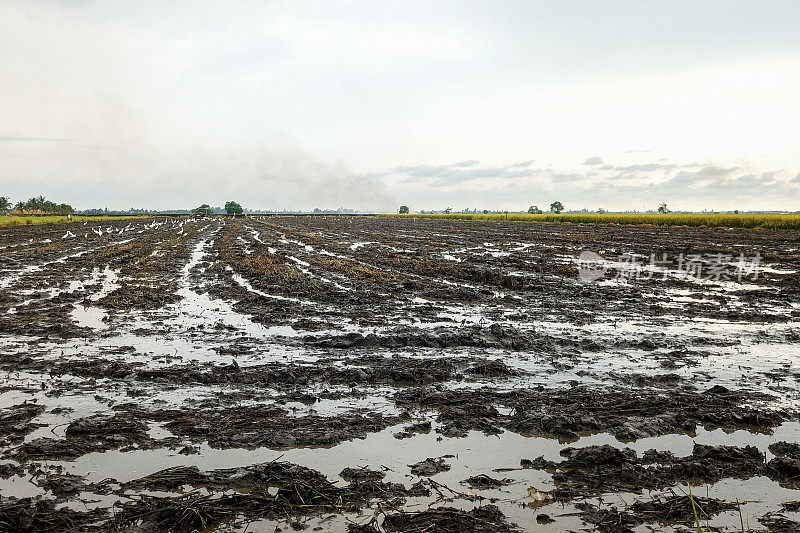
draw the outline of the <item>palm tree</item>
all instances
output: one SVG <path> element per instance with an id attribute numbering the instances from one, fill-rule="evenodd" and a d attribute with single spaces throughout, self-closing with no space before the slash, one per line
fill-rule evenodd
<path id="1" fill-rule="evenodd" d="M 3 196 L 1 197 L 0 198 L 0 213 L 5 214 L 11 209 L 12 205 L 8 197 Z"/>

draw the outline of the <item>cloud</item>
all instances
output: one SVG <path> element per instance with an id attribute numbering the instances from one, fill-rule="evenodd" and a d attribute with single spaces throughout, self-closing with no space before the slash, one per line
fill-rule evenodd
<path id="1" fill-rule="evenodd" d="M 314 207 L 331 208 L 346 207 L 369 211 L 393 211 L 398 203 L 386 190 L 381 180 L 373 175 L 354 172 L 343 163 L 329 164 L 320 161 L 302 149 L 281 146 L 259 149 L 250 154 L 242 154 L 245 159 L 242 178 L 229 188 L 230 193 L 239 197 L 255 206 L 267 206 L 277 210 L 285 206 L 297 206 L 303 209 L 310 209 Z M 209 193 L 213 193 L 216 180 L 213 176 L 207 176 L 205 184 Z"/>
<path id="2" fill-rule="evenodd" d="M 677 167 L 677 165 L 673 164 L 649 163 L 644 164 L 637 164 L 625 166 L 619 166 L 615 167 L 615 170 L 626 171 L 638 171 L 649 172 L 659 170 L 671 170 Z"/>
<path id="3" fill-rule="evenodd" d="M 698 163 L 682 164 L 673 163 L 666 159 L 659 159 L 654 162 L 615 166 L 609 165 L 604 165 L 600 167 L 600 170 L 615 170 L 625 172 L 652 172 L 661 170 L 667 172 L 679 168 L 695 168 L 700 166 Z M 713 172 L 713 166 L 711 171 Z"/>
<path id="4" fill-rule="evenodd" d="M 172 149 L 162 149 L 143 140 L 123 145 L 56 144 L 39 162 L 0 159 L 0 175 L 14 175 L 20 178 L 3 184 L 3 193 L 18 199 L 41 194 L 56 201 L 69 203 L 78 208 L 100 207 L 125 208 L 136 206 L 158 209 L 190 208 L 201 203 L 220 205 L 227 200 L 236 200 L 245 207 L 257 209 L 302 209 L 347 207 L 364 211 L 393 212 L 397 203 L 385 186 L 383 173 L 372 174 L 356 172 L 343 163 L 328 164 L 298 146 L 274 144 L 223 149 L 200 144 L 183 148 L 178 157 Z"/>
<path id="5" fill-rule="evenodd" d="M 773 171 L 763 172 L 761 176 L 764 181 L 767 182 L 775 181 L 777 176 L 781 171 L 777 170 L 779 171 Z"/>
<path id="6" fill-rule="evenodd" d="M 626 179 L 631 180 L 641 179 L 640 175 L 633 172 L 625 172 L 627 173 L 622 173 L 610 176 L 608 179 L 613 181 L 624 180 Z"/>
<path id="7" fill-rule="evenodd" d="M 15 136 L 5 135 L 0 135 L 0 142 L 33 142 L 37 143 L 58 142 L 75 142 L 75 139 L 60 138 L 38 137 Z"/>
<path id="8" fill-rule="evenodd" d="M 536 161 L 532 159 L 528 159 L 511 164 L 510 167 L 522 168 L 526 168 L 532 166 L 532 164 Z"/>
<path id="9" fill-rule="evenodd" d="M 455 163 L 451 166 L 456 167 L 471 167 L 479 164 L 480 162 L 479 160 L 473 159 L 469 159 L 471 160 L 467 160 Z"/>
<path id="10" fill-rule="evenodd" d="M 574 182 L 579 181 L 585 179 L 587 175 L 576 173 L 559 173 L 557 174 L 552 174 L 550 177 L 553 182 L 559 183 L 570 182 Z"/>
<path id="11" fill-rule="evenodd" d="M 706 166 L 697 172 L 698 176 L 708 177 L 712 177 L 725 176 L 737 171 L 740 167 L 730 167 L 728 168 L 712 166 Z"/>
<path id="12" fill-rule="evenodd" d="M 791 181 L 791 183 L 800 183 L 800 172 L 798 172 L 798 173 Z"/>
<path id="13" fill-rule="evenodd" d="M 513 163 L 489 167 L 456 168 L 444 165 L 424 165 L 396 168 L 409 170 L 425 178 L 394 174 L 387 182 L 397 195 L 422 209 L 442 208 L 452 204 L 477 208 L 523 209 L 530 204 L 546 205 L 557 198 L 570 209 L 603 207 L 607 209 L 634 210 L 655 209 L 660 202 L 666 202 L 675 209 L 791 209 L 796 207 L 789 203 L 796 195 L 796 184 L 800 184 L 800 174 L 791 181 L 776 179 L 780 171 L 756 170 L 753 163 L 745 161 L 739 166 L 720 166 L 712 164 L 684 163 L 661 160 L 656 162 L 617 166 L 565 167 L 557 165 L 544 165 L 539 168 L 522 169 Z M 655 171 L 676 171 L 667 179 Z M 599 169 L 616 170 L 611 173 L 598 172 Z M 404 182 L 403 177 L 417 180 L 413 182 Z M 753 169 L 744 173 L 743 168 Z"/>
<path id="14" fill-rule="evenodd" d="M 586 159 L 583 163 L 583 165 L 602 165 L 603 161 L 601 157 L 595 156 L 596 157 L 591 157 Z"/>
<path id="15" fill-rule="evenodd" d="M 760 185 L 765 183 L 769 180 L 758 179 L 754 174 L 749 174 L 745 175 L 739 176 L 733 179 L 729 180 L 728 185 L 739 186 L 749 186 Z"/>
<path id="16" fill-rule="evenodd" d="M 522 166 L 518 162 L 504 166 L 486 167 L 477 167 L 470 165 L 468 169 L 463 165 L 423 165 L 395 167 L 392 172 L 402 175 L 402 182 L 412 183 L 425 181 L 427 185 L 439 187 L 448 186 L 479 180 L 513 179 L 531 176 L 538 173 L 537 169 L 532 169 L 527 165 Z"/>
<path id="17" fill-rule="evenodd" d="M 402 166 L 394 168 L 392 172 L 407 174 L 417 177 L 432 177 L 451 168 L 447 165 L 418 165 L 416 166 Z"/>
<path id="18" fill-rule="evenodd" d="M 696 171 L 682 171 L 665 183 L 677 187 L 696 187 L 704 185 L 715 184 L 718 186 L 722 186 L 730 182 L 727 178 L 739 168 L 737 167 L 731 167 L 727 168 L 712 166 L 706 166 Z"/>

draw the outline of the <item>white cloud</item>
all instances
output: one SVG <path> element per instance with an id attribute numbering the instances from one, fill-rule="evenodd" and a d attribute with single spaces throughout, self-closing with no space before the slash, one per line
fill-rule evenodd
<path id="1" fill-rule="evenodd" d="M 747 6 L 721 10 L 700 4 L 682 11 L 649 3 L 635 15 L 611 2 L 590 9 L 532 3 L 510 6 L 493 4 L 315 3 L 220 4 L 205 2 L 0 2 L 0 193 L 18 197 L 45 193 L 76 204 L 174 206 L 219 192 L 245 196 L 259 207 L 351 207 L 377 210 L 408 194 L 422 202 L 453 204 L 491 200 L 508 205 L 544 190 L 594 201 L 593 194 L 608 194 L 605 204 L 676 192 L 656 187 L 683 172 L 740 167 L 732 177 L 753 175 L 759 187 L 771 182 L 762 173 L 786 169 L 774 177 L 772 202 L 800 209 L 800 198 L 780 188 L 800 167 L 794 129 L 800 121 L 800 53 L 790 5 L 753 6 L 753 14 L 773 24 L 752 25 Z M 727 187 L 715 197 L 720 203 L 762 202 L 762 194 L 708 175 L 709 187 Z M 706 207 L 705 186 L 694 183 L 687 207 Z M 722 22 L 715 32 L 699 31 L 688 14 Z M 599 34 L 595 16 L 599 11 L 615 14 Z M 618 193 L 623 185 L 638 188 L 630 198 Z"/>
<path id="2" fill-rule="evenodd" d="M 687 210 L 712 209 L 793 209 L 792 200 L 799 191 L 800 176 L 792 180 L 781 178 L 782 171 L 757 170 L 764 162 L 744 161 L 741 166 L 729 167 L 707 164 L 672 162 L 661 159 L 657 162 L 622 165 L 601 171 L 578 164 L 562 168 L 554 166 L 523 170 L 515 169 L 513 164 L 464 170 L 448 166 L 424 165 L 395 168 L 393 193 L 414 209 L 441 209 L 452 204 L 469 204 L 470 208 L 519 210 L 532 203 L 543 205 L 559 199 L 570 209 L 603 207 L 607 209 L 626 210 L 655 209 L 660 202 L 667 201 L 673 208 Z"/>

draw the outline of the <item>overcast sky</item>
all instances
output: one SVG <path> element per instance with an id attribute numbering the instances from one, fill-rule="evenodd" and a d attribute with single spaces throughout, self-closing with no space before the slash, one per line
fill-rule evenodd
<path id="1" fill-rule="evenodd" d="M 395 211 L 401 203 L 417 209 L 467 208 L 517 210 L 561 200 L 568 209 L 654 209 L 662 200 L 675 209 L 800 209 L 800 2 L 673 1 L 367 2 L 269 2 L 23 1 L 0 0 L 0 190 L 15 201 L 39 194 L 80 207 L 188 208 L 204 202 L 219 206 L 231 198 L 250 208 L 297 209 L 350 207 L 365 210 Z"/>

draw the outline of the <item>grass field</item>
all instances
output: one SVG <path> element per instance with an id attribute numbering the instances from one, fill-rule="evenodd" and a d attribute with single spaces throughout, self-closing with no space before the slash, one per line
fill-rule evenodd
<path id="1" fill-rule="evenodd" d="M 800 215 L 718 214 L 417 214 L 401 215 L 393 214 L 384 216 L 398 217 L 499 221 L 574 223 L 601 224 L 647 224 L 657 226 L 725 227 L 732 228 L 758 228 L 780 230 L 800 230 Z"/>
<path id="2" fill-rule="evenodd" d="M 48 224 L 91 221 L 114 220 L 138 218 L 142 218 L 142 215 L 116 216 L 73 216 L 71 222 L 66 215 L 52 215 L 48 216 L 0 216 L 0 227 L 27 225 Z"/>

